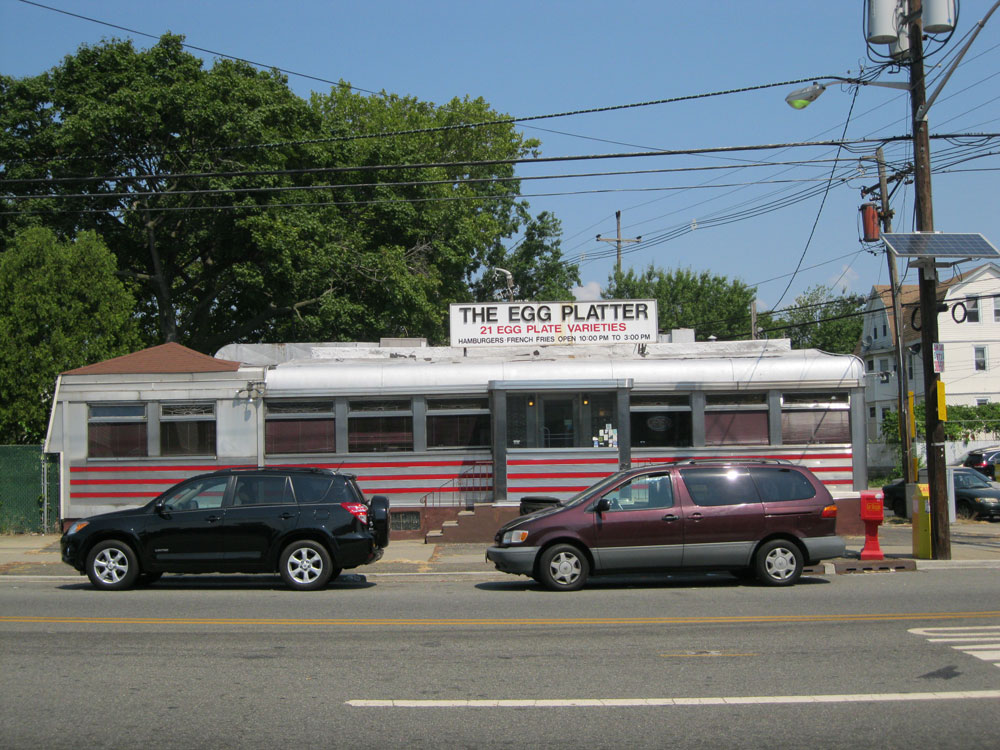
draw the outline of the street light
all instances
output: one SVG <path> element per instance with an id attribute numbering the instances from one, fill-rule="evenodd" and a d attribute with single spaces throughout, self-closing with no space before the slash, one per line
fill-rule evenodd
<path id="1" fill-rule="evenodd" d="M 810 85 L 794 91 L 785 97 L 785 101 L 793 108 L 797 110 L 803 109 L 815 100 L 826 90 L 826 86 L 817 82 Z M 906 90 L 911 89 L 908 83 L 896 82 L 864 81 L 863 79 L 829 76 L 822 79 L 857 85 L 865 85 Z"/>

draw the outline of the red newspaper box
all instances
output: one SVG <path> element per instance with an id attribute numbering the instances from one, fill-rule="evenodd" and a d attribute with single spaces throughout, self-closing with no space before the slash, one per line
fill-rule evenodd
<path id="1" fill-rule="evenodd" d="M 865 543 L 860 555 L 860 560 L 883 560 L 884 556 L 880 548 L 878 538 L 878 526 L 884 521 L 884 494 L 880 491 L 861 491 L 860 516 L 865 525 Z"/>

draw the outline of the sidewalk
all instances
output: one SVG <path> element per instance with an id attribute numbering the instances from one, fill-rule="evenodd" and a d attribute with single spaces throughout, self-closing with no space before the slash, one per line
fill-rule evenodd
<path id="1" fill-rule="evenodd" d="M 908 522 L 900 522 L 890 517 L 879 529 L 880 547 L 886 559 L 880 562 L 858 560 L 864 544 L 864 537 L 847 537 L 847 554 L 842 558 L 825 561 L 826 573 L 872 572 L 970 567 L 977 564 L 989 564 L 1000 568 L 1000 523 L 965 521 L 957 522 L 951 526 L 952 560 L 916 560 L 912 551 L 912 528 Z M 478 577 L 489 575 L 505 576 L 484 560 L 487 544 L 426 544 L 420 541 L 392 541 L 382 559 L 375 564 L 359 568 L 356 572 L 365 575 L 409 575 L 424 577 L 439 575 Z M 60 561 L 59 535 L 0 535 L 0 576 L 22 575 L 39 576 L 77 576 L 77 572 Z"/>

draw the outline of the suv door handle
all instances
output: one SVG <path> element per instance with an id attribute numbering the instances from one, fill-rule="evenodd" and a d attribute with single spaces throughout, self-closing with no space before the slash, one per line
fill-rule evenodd
<path id="1" fill-rule="evenodd" d="M 211 515 L 205 519 L 207 522 L 212 523 L 221 520 L 221 516 Z"/>
<path id="2" fill-rule="evenodd" d="M 281 514 L 279 518 L 282 520 L 288 520 L 292 518 L 294 518 L 294 514 L 293 514 L 289 512 L 285 512 Z"/>
<path id="3" fill-rule="evenodd" d="M 674 514 L 667 514 L 662 517 L 662 520 L 670 522 L 678 520 L 678 516 Z"/>

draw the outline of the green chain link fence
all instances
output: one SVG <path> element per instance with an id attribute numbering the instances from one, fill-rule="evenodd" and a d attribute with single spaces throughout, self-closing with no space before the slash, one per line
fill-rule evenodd
<path id="1" fill-rule="evenodd" d="M 58 457 L 53 454 L 43 454 L 41 446 L 0 446 L 0 533 L 59 532 L 59 484 Z"/>

